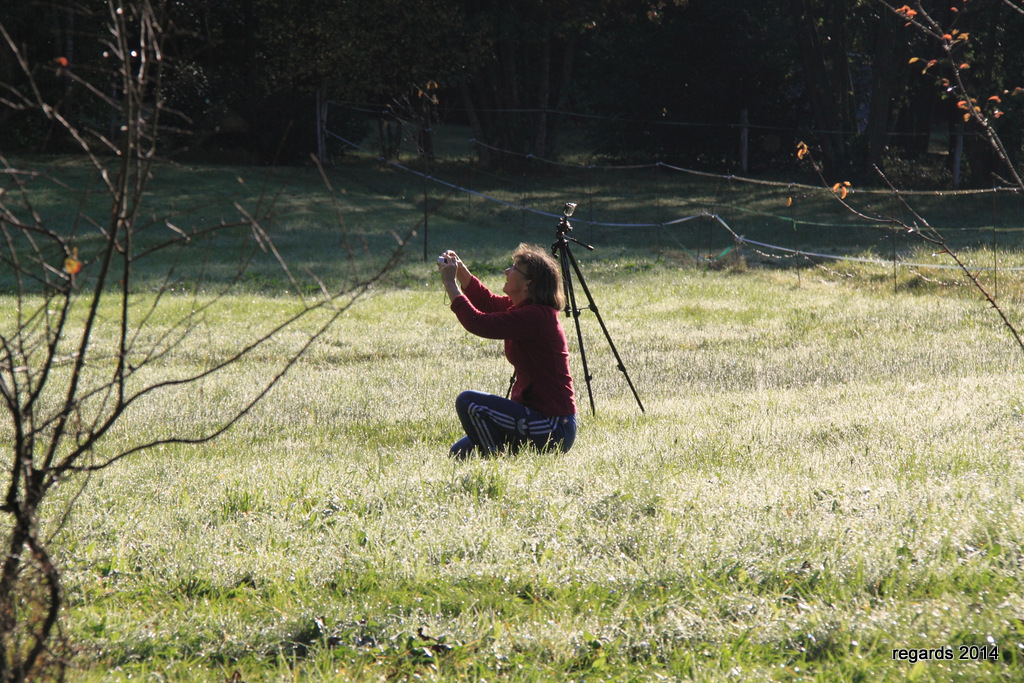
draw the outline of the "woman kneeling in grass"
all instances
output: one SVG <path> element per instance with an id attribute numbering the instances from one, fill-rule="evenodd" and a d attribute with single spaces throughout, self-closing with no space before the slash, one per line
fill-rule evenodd
<path id="1" fill-rule="evenodd" d="M 466 331 L 485 338 L 504 340 L 505 355 L 515 371 L 510 400 L 495 395 L 474 391 L 464 391 L 456 398 L 456 411 L 467 435 L 451 446 L 450 455 L 465 459 L 475 450 L 484 457 L 505 450 L 513 452 L 527 442 L 541 449 L 558 448 L 563 452 L 570 450 L 576 436 L 577 414 L 566 337 L 559 318 L 565 300 L 558 263 L 539 247 L 522 244 L 514 253 L 512 265 L 505 270 L 504 297 L 493 294 L 472 274 L 454 251 L 445 251 L 439 264 L 443 284 L 451 300 L 451 308 Z"/>

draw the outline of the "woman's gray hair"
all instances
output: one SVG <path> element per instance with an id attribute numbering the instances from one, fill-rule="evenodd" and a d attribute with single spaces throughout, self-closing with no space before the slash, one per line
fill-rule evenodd
<path id="1" fill-rule="evenodd" d="M 563 309 L 565 305 L 565 296 L 560 271 L 560 266 L 550 254 L 540 246 L 521 243 L 513 255 L 514 263 L 523 270 L 528 281 L 528 290 L 530 298 L 536 303 L 546 305 L 559 310 Z"/>

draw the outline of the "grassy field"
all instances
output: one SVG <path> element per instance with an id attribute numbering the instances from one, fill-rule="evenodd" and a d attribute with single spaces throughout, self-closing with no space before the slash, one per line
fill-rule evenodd
<path id="1" fill-rule="evenodd" d="M 581 369 L 574 367 L 583 426 L 571 452 L 454 462 L 446 450 L 460 435 L 452 400 L 465 387 L 503 394 L 509 375 L 499 345 L 465 334 L 448 309 L 433 266 L 416 252 L 351 308 L 262 405 L 226 436 L 208 446 L 150 451 L 65 487 L 52 502 L 44 535 L 53 537 L 67 589 L 66 632 L 76 652 L 72 681 L 223 681 L 440 680 L 765 680 L 872 681 L 1019 680 L 1024 674 L 1024 401 L 1019 392 L 1024 353 L 962 279 L 846 262 L 798 269 L 768 267 L 748 248 L 723 264 L 692 263 L 693 234 L 682 248 L 598 230 L 599 250 L 575 252 L 647 412 L 640 413 L 591 314 L 581 316 L 598 413 L 590 415 Z M 373 269 L 396 231 L 418 221 L 410 183 L 387 173 L 338 178 L 334 190 L 344 221 L 329 230 L 333 207 L 312 173 L 295 173 L 275 209 L 278 244 L 296 266 L 315 267 L 330 282 Z M 193 370 L 239 345 L 239 337 L 297 306 L 288 281 L 269 264 L 258 264 L 160 369 L 171 374 Z M 549 222 L 459 196 L 431 219 L 431 245 L 456 248 L 489 286 L 500 288 L 500 270 L 518 241 L 549 242 Z M 211 423 L 273 371 L 283 352 L 303 341 L 301 327 L 243 365 L 185 395 L 145 405 L 124 419 L 114 441 Z M 188 268 L 212 277 L 231 244 L 215 244 L 177 271 L 182 290 L 166 300 L 168 315 L 152 320 L 154 334 L 211 292 L 193 283 Z M 999 279 L 1000 302 L 1015 322 L 1024 319 L 1022 279 L 1008 272 Z M 978 261 L 1018 262 L 1016 249 L 970 252 Z M 541 199 L 546 206 L 572 191 L 555 183 Z M 196 190 L 229 197 L 228 184 L 204 183 Z M 167 264 L 158 260 L 150 270 L 156 284 Z M 259 189 L 258 177 L 229 182 Z M 0 311 L 10 311 L 10 293 L 0 294 Z M 942 659 L 918 660 L 923 648 Z M 221 207 L 214 196 L 193 203 Z M 209 220 L 212 207 L 188 220 Z"/>

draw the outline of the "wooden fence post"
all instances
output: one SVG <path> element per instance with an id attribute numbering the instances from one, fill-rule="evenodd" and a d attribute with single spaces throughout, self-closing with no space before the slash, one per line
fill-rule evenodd
<path id="1" fill-rule="evenodd" d="M 749 128 L 749 115 L 748 110 L 744 108 L 740 112 L 741 128 L 741 168 L 743 173 L 746 174 L 748 170 Z"/>

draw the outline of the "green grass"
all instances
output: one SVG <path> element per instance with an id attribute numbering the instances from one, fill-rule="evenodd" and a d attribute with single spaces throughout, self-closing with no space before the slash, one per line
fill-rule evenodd
<path id="1" fill-rule="evenodd" d="M 165 447 L 141 453 L 85 480 L 68 480 L 49 504 L 44 536 L 52 535 L 66 590 L 66 631 L 76 653 L 71 681 L 226 681 L 237 671 L 243 681 L 424 679 L 431 680 L 1017 680 L 1024 671 L 1024 506 L 1022 354 L 994 314 L 952 273 L 923 278 L 854 262 L 791 270 L 763 267 L 750 249 L 729 269 L 697 268 L 670 248 L 619 240 L 576 254 L 647 411 L 641 415 L 591 314 L 581 316 L 598 414 L 590 415 L 581 369 L 574 366 L 582 418 L 581 434 L 570 453 L 453 462 L 446 449 L 460 434 L 452 403 L 464 387 L 503 393 L 509 372 L 498 345 L 463 332 L 446 306 L 433 266 L 414 253 L 347 313 L 258 408 L 226 436 L 204 447 Z M 127 414 L 100 454 L 138 438 L 211 424 L 259 386 L 316 321 L 310 321 L 230 372 Z M 297 303 L 270 266 L 236 287 L 159 370 L 173 375 L 194 371 Z M 486 223 L 453 211 L 436 220 L 436 244 L 455 247 L 492 288 L 500 285 L 499 269 L 519 240 L 547 242 L 547 233 L 499 210 Z M 364 174 L 349 184 L 345 222 L 351 236 L 366 235 L 366 258 L 378 260 L 389 229 L 416 222 L 415 205 L 394 177 Z M 329 212 L 311 174 L 306 191 L 284 196 L 279 231 L 291 258 L 323 266 L 334 283 L 347 277 L 317 227 Z M 997 644 L 997 660 L 893 662 L 892 649 Z M 153 323 L 155 333 L 213 294 L 185 278 Z M 1024 318 L 1020 277 L 1000 275 L 1000 302 L 1014 321 Z M 11 310 L 9 293 L 0 295 L 2 317 Z M 1003 247 L 998 258 L 1011 263 L 1019 254 Z M 303 207 L 321 217 L 304 224 Z M 70 504 L 65 524 L 53 523 Z"/>
<path id="2" fill-rule="evenodd" d="M 571 453 L 455 463 L 445 453 L 459 431 L 450 403 L 462 387 L 502 392 L 507 369 L 494 344 L 473 339 L 457 327 L 436 287 L 379 290 L 352 311 L 255 413 L 225 438 L 203 448 L 169 448 L 141 455 L 93 477 L 55 541 L 65 573 L 68 631 L 79 652 L 73 680 L 225 680 L 237 669 L 247 681 L 355 679 L 415 676 L 448 680 L 652 679 L 919 680 L 1017 678 L 1022 666 L 1021 522 L 1022 356 L 984 308 L 958 290 L 894 296 L 807 274 L 798 287 L 792 274 L 705 272 L 654 267 L 635 274 L 594 273 L 592 285 L 648 412 L 640 415 L 592 319 L 585 317 L 598 413 L 584 416 L 580 438 Z M 205 399 L 149 409 L 124 423 L 122 435 L 206 421 L 246 389 L 269 356 L 204 387 Z M 984 644 L 989 637 L 999 646 L 999 661 L 893 663 L 892 648 Z M 173 362 L 194 364 L 203 354 L 186 347 Z M 200 337 L 196 345 L 231 344 L 226 334 Z M 77 482 L 68 482 L 54 510 L 67 502 Z"/>

